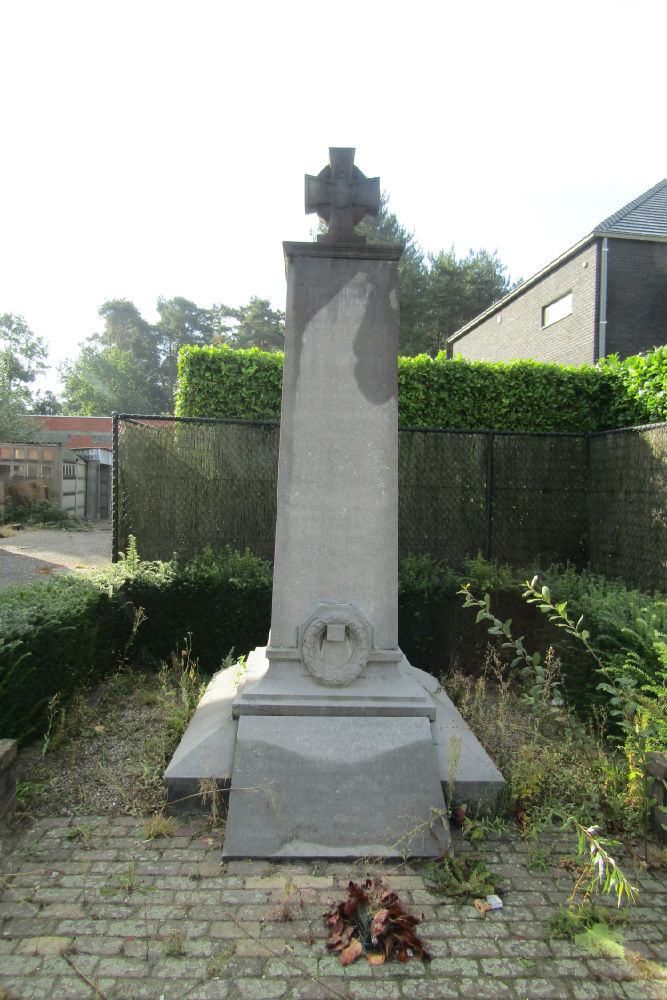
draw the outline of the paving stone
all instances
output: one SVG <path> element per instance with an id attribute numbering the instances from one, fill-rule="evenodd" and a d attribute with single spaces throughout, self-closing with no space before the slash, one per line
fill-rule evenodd
<path id="1" fill-rule="evenodd" d="M 461 976 L 468 977 L 479 975 L 480 963 L 475 960 L 467 958 L 455 956 L 448 956 L 448 957 L 433 959 L 430 964 L 430 968 L 433 973 L 437 975 Z"/>
<path id="2" fill-rule="evenodd" d="M 382 982 L 350 980 L 347 986 L 350 1000 L 400 1000 L 401 996 L 401 990 L 398 985 L 390 981 Z"/>
<path id="3" fill-rule="evenodd" d="M 223 921 L 221 920 L 210 924 L 208 933 L 212 938 L 225 939 L 229 939 L 242 938 L 246 936 L 259 936 L 261 924 L 257 921 L 241 922 L 230 920 Z M 262 936 L 266 933 L 265 928 L 262 928 Z"/>
<path id="4" fill-rule="evenodd" d="M 619 984 L 612 985 L 596 981 L 589 980 L 585 981 L 570 981 L 570 990 L 574 1000 L 620 1000 L 625 994 L 619 993 Z M 636 1000 L 641 1000 L 641 998 L 636 998 Z"/>
<path id="5" fill-rule="evenodd" d="M 623 984 L 624 996 L 631 1000 L 665 1000 L 667 993 L 664 983 L 644 981 L 645 982 L 627 982 Z"/>
<path id="6" fill-rule="evenodd" d="M 449 950 L 449 954 L 456 957 L 478 958 L 487 958 L 500 957 L 501 953 L 498 942 L 492 939 L 476 938 L 453 938 L 449 937 L 446 942 Z"/>
<path id="7" fill-rule="evenodd" d="M 528 940 L 517 940 L 513 938 L 509 938 L 500 941 L 498 946 L 502 956 L 511 959 L 520 957 L 534 960 L 553 957 L 548 943 L 544 941 Z"/>
<path id="8" fill-rule="evenodd" d="M 271 980 L 264 977 L 250 978 L 249 977 L 236 980 L 236 987 L 238 995 L 246 1000 L 273 1000 L 287 995 L 288 985 L 286 981 L 275 980 Z"/>
<path id="9" fill-rule="evenodd" d="M 275 938 L 268 939 L 264 942 L 260 939 L 252 939 L 246 938 L 236 941 L 234 948 L 234 953 L 238 956 L 278 957 L 284 952 L 286 943 L 285 939 Z"/>
<path id="10" fill-rule="evenodd" d="M 290 1000 L 333 1000 L 342 993 L 340 980 L 329 977 L 318 977 L 318 981 L 304 980 L 297 982 L 292 982 L 291 989 L 289 994 Z M 417 994 L 413 994 L 415 1000 L 417 1000 Z"/>
<path id="11" fill-rule="evenodd" d="M 42 959 L 33 952 L 31 956 L 24 953 L 16 953 L 3 957 L 2 964 L 2 968 L 3 984 L 5 979 L 15 975 L 26 976 L 34 972 L 42 966 Z"/>
<path id="12" fill-rule="evenodd" d="M 554 911 L 565 884 L 556 871 L 533 878 L 522 866 L 527 852 L 507 850 L 500 840 L 496 852 L 508 874 L 507 906 L 501 911 L 480 918 L 472 906 L 424 894 L 424 882 L 415 868 L 321 863 L 271 865 L 263 862 L 233 862 L 221 869 L 218 857 L 194 827 L 177 851 L 185 851 L 185 860 L 170 860 L 170 842 L 143 844 L 142 823 L 128 816 L 110 850 L 100 841 L 88 848 L 66 836 L 74 825 L 36 826 L 20 844 L 43 844 L 42 855 L 21 857 L 18 839 L 3 857 L 4 872 L 18 874 L 0 901 L 0 986 L 23 999 L 92 997 L 91 989 L 73 973 L 59 952 L 63 942 L 70 942 L 72 958 L 110 1000 L 177 1000 L 261 1000 L 275 996 L 291 1000 L 331 1000 L 331 989 L 364 1000 L 400 998 L 404 1000 L 486 1000 L 560 1000 L 667 1000 L 667 982 L 637 979 L 639 969 L 631 963 L 587 955 L 568 941 L 549 940 L 546 920 Z M 343 898 L 349 878 L 363 882 L 367 875 L 378 874 L 417 915 L 428 914 L 419 931 L 434 953 L 432 963 L 391 963 L 374 969 L 361 960 L 346 968 L 326 952 L 323 912 L 333 898 Z M 628 947 L 663 965 L 667 924 L 661 878 L 649 876 L 640 907 L 627 909 L 632 922 L 622 929 Z M 101 896 L 98 881 L 111 886 L 126 873 L 134 856 L 134 873 L 143 890 Z M 181 958 L 164 955 L 167 936 L 176 931 L 182 936 L 185 955 Z M 544 900 L 521 909 L 511 901 L 535 892 Z M 219 977 L 208 977 L 207 965 L 221 954 Z M 33 892 L 42 905 L 23 901 Z M 78 870 L 89 861 L 95 864 L 87 873 Z M 282 911 L 296 919 L 278 919 Z M 429 898 L 421 907 L 412 900 Z"/>
<path id="13" fill-rule="evenodd" d="M 410 1000 L 456 1000 L 459 996 L 459 990 L 455 980 L 447 978 L 437 978 L 424 981 L 415 982 L 410 984 L 409 991 Z M 405 990 L 402 996 L 406 996 Z"/>
<path id="14" fill-rule="evenodd" d="M 82 933 L 77 935 L 74 939 L 74 952 L 81 954 L 90 954 L 102 956 L 107 956 L 119 954 L 124 946 L 126 940 L 122 937 L 110 937 L 105 935 L 103 931 L 98 934 L 88 934 Z"/>
<path id="15" fill-rule="evenodd" d="M 487 981 L 474 978 L 476 979 L 463 979 L 458 983 L 459 993 L 459 997 L 469 1000 L 506 1000 L 506 998 L 514 998 L 516 995 L 509 984 L 500 980 Z M 529 998 L 524 996 L 520 1000 L 529 1000 Z"/>
<path id="16" fill-rule="evenodd" d="M 535 978 L 525 979 L 519 978 L 514 981 L 514 987 L 518 996 L 527 1000 L 570 1000 L 571 994 L 567 981 L 560 979 L 551 979 Z"/>
<path id="17" fill-rule="evenodd" d="M 39 937 L 31 937 L 22 939 L 16 949 L 16 954 L 27 955 L 39 955 L 43 956 L 47 955 L 60 954 L 71 949 L 73 942 L 73 938 L 61 936 L 43 936 Z"/>

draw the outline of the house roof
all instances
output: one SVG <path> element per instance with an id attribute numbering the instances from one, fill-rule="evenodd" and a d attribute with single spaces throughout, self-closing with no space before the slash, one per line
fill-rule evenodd
<path id="1" fill-rule="evenodd" d="M 594 230 L 594 235 L 614 236 L 624 238 L 667 239 L 667 179 L 661 181 L 652 188 L 601 222 Z"/>
<path id="2" fill-rule="evenodd" d="M 522 294 L 525 290 L 535 284 L 556 267 L 562 265 L 568 258 L 599 237 L 605 237 L 667 242 L 667 179 L 663 179 L 653 187 L 597 225 L 590 233 L 550 263 L 471 320 L 449 337 L 446 342 L 451 343 L 457 340 L 480 322 L 504 307 L 508 302 Z"/>

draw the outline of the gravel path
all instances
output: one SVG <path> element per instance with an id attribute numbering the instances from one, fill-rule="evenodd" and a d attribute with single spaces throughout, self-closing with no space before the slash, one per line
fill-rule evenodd
<path id="1" fill-rule="evenodd" d="M 102 567 L 110 564 L 111 544 L 111 522 L 107 520 L 100 522 L 90 529 L 81 531 L 72 531 L 61 529 L 39 529 L 18 531 L 10 537 L 0 537 L 0 589 L 16 584 L 25 584 L 45 577 L 53 573 L 93 567 Z"/>

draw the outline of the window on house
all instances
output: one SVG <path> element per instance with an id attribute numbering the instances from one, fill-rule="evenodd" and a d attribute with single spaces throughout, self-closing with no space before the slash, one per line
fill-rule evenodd
<path id="1" fill-rule="evenodd" d="M 21 447 L 15 447 L 14 450 L 14 459 L 26 459 L 26 449 Z"/>
<path id="2" fill-rule="evenodd" d="M 7 447 L 0 447 L 0 459 L 11 459 L 11 448 Z"/>
<path id="3" fill-rule="evenodd" d="M 43 451 L 42 456 L 43 460 L 48 461 L 53 461 L 53 450 L 45 448 Z"/>
<path id="4" fill-rule="evenodd" d="M 28 459 L 34 461 L 39 460 L 39 450 L 35 448 L 28 448 Z"/>
<path id="5" fill-rule="evenodd" d="M 549 304 L 542 307 L 542 328 L 549 326 L 569 315 L 573 312 L 573 293 L 569 291 L 566 295 L 562 296 Z"/>
<path id="6" fill-rule="evenodd" d="M 76 467 L 75 463 L 63 463 L 63 479 L 72 479 L 76 478 Z"/>

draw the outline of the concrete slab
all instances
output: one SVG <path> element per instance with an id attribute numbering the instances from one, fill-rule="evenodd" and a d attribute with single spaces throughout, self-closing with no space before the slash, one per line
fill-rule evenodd
<path id="1" fill-rule="evenodd" d="M 223 858 L 401 857 L 408 856 L 431 857 L 441 855 L 449 845 L 445 802 L 436 770 L 429 721 L 421 718 L 245 716 L 240 718 Z"/>

